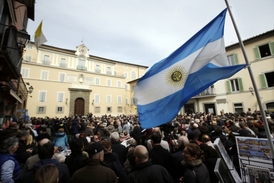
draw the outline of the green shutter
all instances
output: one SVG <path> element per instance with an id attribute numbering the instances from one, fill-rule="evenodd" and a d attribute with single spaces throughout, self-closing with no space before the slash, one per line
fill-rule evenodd
<path id="1" fill-rule="evenodd" d="M 239 63 L 239 62 L 237 54 L 235 54 L 237 53 L 233 54 L 234 60 L 234 65 L 240 64 Z"/>
<path id="2" fill-rule="evenodd" d="M 274 42 L 270 42 L 269 45 L 271 53 L 271 55 L 274 55 Z"/>
<path id="3" fill-rule="evenodd" d="M 255 59 L 260 59 L 261 58 L 260 55 L 259 49 L 260 48 L 257 47 L 253 48 L 254 54 L 255 55 Z"/>
<path id="4" fill-rule="evenodd" d="M 266 79 L 264 74 L 260 74 L 261 85 L 263 89 L 266 88 L 267 88 L 267 86 Z"/>
<path id="5" fill-rule="evenodd" d="M 236 79 L 238 80 L 239 87 L 239 91 L 243 91 L 243 86 L 242 79 L 240 78 Z"/>
<path id="6" fill-rule="evenodd" d="M 226 85 L 227 93 L 231 93 L 231 89 L 230 80 L 228 80 L 227 82 L 226 80 Z"/>

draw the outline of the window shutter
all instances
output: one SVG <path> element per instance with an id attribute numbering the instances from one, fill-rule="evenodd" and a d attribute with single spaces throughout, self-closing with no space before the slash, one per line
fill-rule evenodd
<path id="1" fill-rule="evenodd" d="M 227 92 L 230 93 L 231 93 L 231 87 L 229 79 L 228 81 L 226 81 Z"/>
<path id="2" fill-rule="evenodd" d="M 259 49 L 260 48 L 257 47 L 253 48 L 254 54 L 255 55 L 255 59 L 260 59 L 261 58 L 260 55 Z"/>
<path id="3" fill-rule="evenodd" d="M 274 42 L 270 42 L 269 45 L 271 53 L 271 55 L 274 55 Z"/>
<path id="4" fill-rule="evenodd" d="M 237 54 L 235 54 L 237 53 L 233 54 L 234 60 L 234 65 L 240 64 L 239 63 L 239 62 Z"/>
<path id="5" fill-rule="evenodd" d="M 238 78 L 237 81 L 238 79 L 239 89 L 241 91 L 243 91 L 243 87 L 242 78 Z"/>
<path id="6" fill-rule="evenodd" d="M 260 74 L 261 85 L 263 89 L 266 88 L 267 88 L 267 86 L 266 79 L 264 74 Z"/>

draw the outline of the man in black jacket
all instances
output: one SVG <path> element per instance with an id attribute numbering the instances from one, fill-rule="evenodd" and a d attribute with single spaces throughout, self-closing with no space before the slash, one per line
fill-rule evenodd
<path id="1" fill-rule="evenodd" d="M 129 174 L 129 183 L 141 183 L 139 182 L 146 183 L 150 183 L 154 182 L 161 183 L 172 183 L 174 182 L 172 177 L 171 176 L 165 168 L 159 165 L 155 165 L 150 162 L 149 159 L 149 154 L 145 146 L 141 145 L 139 145 L 134 149 L 134 153 L 135 161 L 136 165 L 133 168 Z"/>

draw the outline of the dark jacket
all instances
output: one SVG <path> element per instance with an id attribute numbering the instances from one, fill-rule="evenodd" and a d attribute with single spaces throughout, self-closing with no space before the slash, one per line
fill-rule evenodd
<path id="1" fill-rule="evenodd" d="M 107 166 L 108 167 L 112 169 L 119 178 L 119 182 L 121 183 L 123 182 L 127 182 L 127 175 L 125 170 L 123 166 L 120 162 L 117 154 L 115 153 L 108 153 L 104 155 L 104 162 Z"/>
<path id="2" fill-rule="evenodd" d="M 137 144 L 140 144 L 140 142 L 142 138 L 142 129 L 140 127 L 136 125 L 130 133 L 130 136 L 136 140 Z"/>
<path id="3" fill-rule="evenodd" d="M 183 176 L 183 183 L 211 183 L 210 179 L 209 172 L 206 166 L 203 164 L 201 159 L 199 159 L 189 162 L 183 162 L 184 165 L 188 167 L 187 168 Z"/>
<path id="4" fill-rule="evenodd" d="M 149 156 L 150 158 L 152 163 L 160 165 L 164 167 L 171 173 L 172 169 L 171 170 L 173 163 L 173 159 L 170 152 L 162 147 L 161 145 L 157 145 L 152 148 L 153 149 L 149 152 Z"/>
<path id="5" fill-rule="evenodd" d="M 111 143 L 112 141 L 111 149 L 112 147 L 112 152 L 116 153 L 118 155 L 120 163 L 123 165 L 124 165 L 125 160 L 126 162 L 126 157 L 127 151 L 126 147 L 123 145 L 118 141 L 116 141 L 112 140 Z"/>
<path id="6" fill-rule="evenodd" d="M 32 169 L 27 172 L 23 178 L 23 182 L 26 183 L 33 183 L 34 181 L 35 174 L 37 170 L 41 167 L 45 165 L 51 164 L 55 165 L 58 169 L 59 173 L 59 183 L 68 183 L 70 179 L 69 169 L 68 169 L 67 165 L 63 163 L 59 163 L 56 159 L 42 159 L 44 160 L 39 160 L 33 167 Z"/>
<path id="7" fill-rule="evenodd" d="M 88 165 L 83 168 L 80 169 L 74 173 L 70 181 L 72 183 L 118 183 L 117 177 L 114 171 L 107 167 L 103 163 L 98 160 L 89 160 Z"/>
<path id="8" fill-rule="evenodd" d="M 149 161 L 143 163 L 135 165 L 129 174 L 129 183 L 173 183 L 173 179 L 166 169 L 163 167 L 159 165 L 155 165 L 153 164 Z"/>
<path id="9" fill-rule="evenodd" d="M 16 155 L 17 161 L 18 159 L 19 164 L 24 165 L 26 161 L 32 154 L 30 152 L 26 151 L 27 147 L 26 146 L 26 141 L 20 140 L 19 139 L 19 144 L 18 148 L 15 153 Z"/>
<path id="10" fill-rule="evenodd" d="M 65 164 L 67 165 L 69 169 L 70 175 L 71 176 L 78 170 L 81 168 L 85 167 L 87 165 L 88 161 L 88 157 L 87 157 L 81 153 L 80 154 L 67 156 L 65 160 Z"/>

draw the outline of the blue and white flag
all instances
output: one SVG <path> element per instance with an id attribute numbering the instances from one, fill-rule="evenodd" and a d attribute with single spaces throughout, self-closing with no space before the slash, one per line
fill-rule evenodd
<path id="1" fill-rule="evenodd" d="M 135 88 L 134 101 L 137 106 L 140 124 L 142 128 L 151 128 L 172 121 L 176 116 L 180 110 L 188 100 L 200 93 L 219 80 L 230 77 L 246 66 L 246 64 L 230 66 L 226 54 L 223 36 L 224 31 L 225 17 L 227 10 L 226 8 L 216 17 L 197 33 L 168 57 L 153 65 L 137 83 Z"/>

